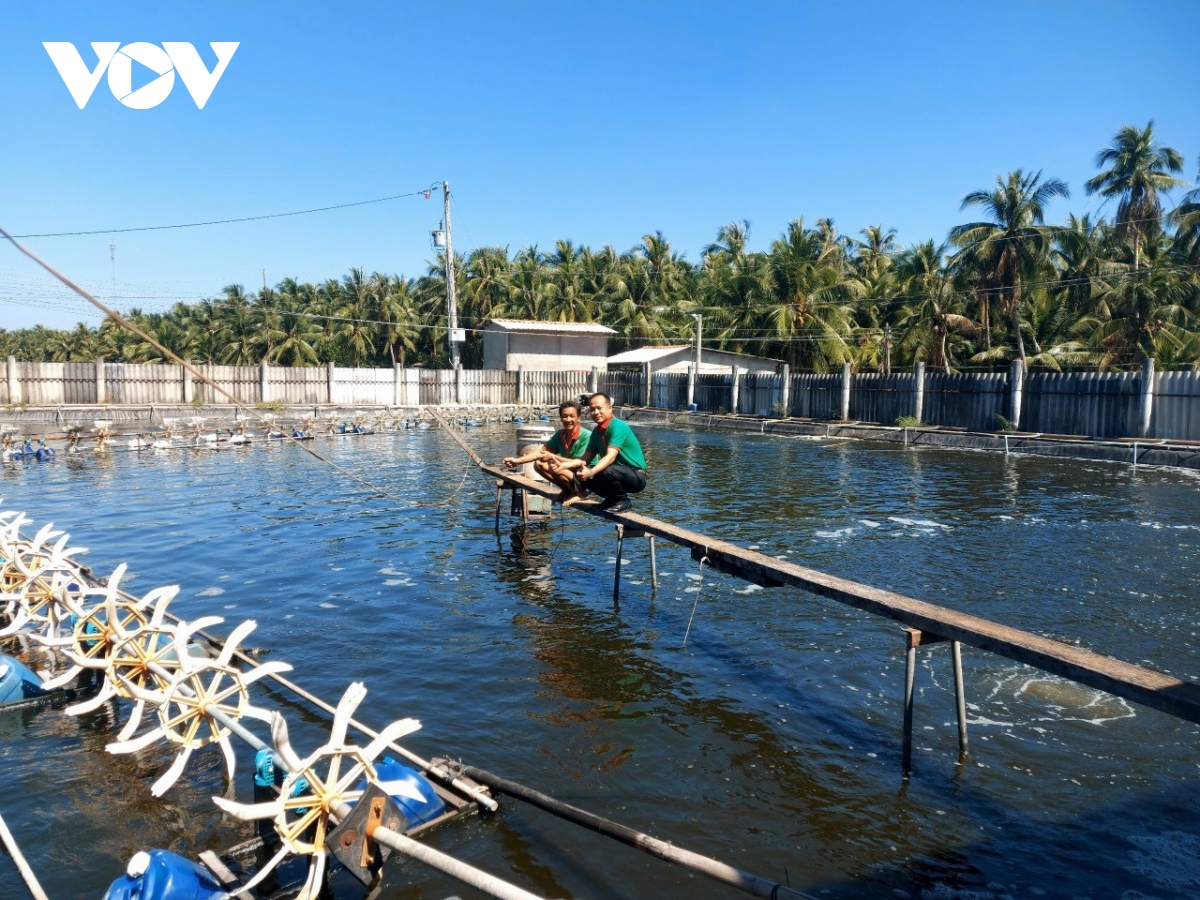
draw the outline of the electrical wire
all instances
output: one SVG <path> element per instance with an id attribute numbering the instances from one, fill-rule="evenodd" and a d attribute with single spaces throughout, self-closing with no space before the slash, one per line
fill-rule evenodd
<path id="1" fill-rule="evenodd" d="M 298 216 L 381 203 L 421 195 L 428 199 L 432 190 L 440 190 L 440 184 L 435 182 L 430 188 L 384 197 L 295 211 L 189 223 L 63 232 L 35 233 L 12 235 L 8 237 L 20 239 L 97 235 L 170 230 L 249 222 Z"/>

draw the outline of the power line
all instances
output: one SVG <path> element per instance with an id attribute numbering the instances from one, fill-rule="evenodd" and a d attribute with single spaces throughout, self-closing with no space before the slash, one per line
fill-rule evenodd
<path id="1" fill-rule="evenodd" d="M 180 229 L 247 222 L 297 216 L 375 204 L 421 195 L 428 199 L 432 191 L 436 189 L 440 190 L 440 184 L 433 184 L 430 188 L 396 195 L 297 211 L 189 223 L 80 231 L 13 235 L 16 239 L 98 235 Z"/>

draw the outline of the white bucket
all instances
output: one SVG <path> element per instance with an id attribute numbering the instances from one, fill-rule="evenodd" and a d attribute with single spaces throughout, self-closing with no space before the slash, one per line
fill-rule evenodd
<path id="1" fill-rule="evenodd" d="M 516 432 L 517 456 L 522 456 L 539 448 L 547 442 L 555 433 L 556 429 L 543 423 L 532 424 L 528 423 L 517 425 Z M 540 481 L 545 480 L 536 471 L 532 462 L 528 462 L 521 467 L 520 474 L 531 479 Z"/>

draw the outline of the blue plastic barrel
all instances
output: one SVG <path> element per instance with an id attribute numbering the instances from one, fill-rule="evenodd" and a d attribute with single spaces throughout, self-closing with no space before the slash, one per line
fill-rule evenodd
<path id="1" fill-rule="evenodd" d="M 0 704 L 24 700 L 43 695 L 47 693 L 42 687 L 41 679 L 26 666 L 12 657 L 0 655 Z"/>
<path id="2" fill-rule="evenodd" d="M 376 764 L 377 783 L 396 803 L 411 825 L 427 823 L 444 812 L 445 805 L 426 778 L 418 772 L 399 763 L 388 756 L 383 761 Z"/>
<path id="3" fill-rule="evenodd" d="M 227 894 L 207 870 L 185 858 L 167 850 L 153 849 L 147 852 L 139 852 L 130 859 L 126 874 L 114 881 L 104 896 L 104 900 L 215 900 Z"/>

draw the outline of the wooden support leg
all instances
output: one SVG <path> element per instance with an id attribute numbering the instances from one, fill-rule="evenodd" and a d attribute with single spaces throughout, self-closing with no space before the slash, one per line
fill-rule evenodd
<path id="1" fill-rule="evenodd" d="M 968 740 L 964 686 L 963 679 L 960 642 L 951 640 L 951 648 L 956 697 L 960 756 L 966 756 L 968 752 Z"/>
<path id="2" fill-rule="evenodd" d="M 655 596 L 657 592 L 657 568 L 655 546 L 655 538 L 653 534 L 647 534 L 649 546 L 651 570 L 652 590 L 652 596 Z"/>
<path id="3" fill-rule="evenodd" d="M 496 497 L 495 519 L 494 530 L 498 536 L 500 532 L 500 517 L 503 489 L 503 481 L 497 480 L 496 484 L 497 488 Z"/>
<path id="4" fill-rule="evenodd" d="M 617 541 L 616 548 L 616 563 L 614 576 L 613 595 L 614 604 L 619 602 L 619 597 L 621 577 L 622 557 L 624 533 L 624 526 L 617 523 L 616 528 Z"/>
<path id="5" fill-rule="evenodd" d="M 521 499 L 522 519 L 523 525 L 527 526 L 529 517 L 529 509 L 528 492 L 523 489 L 521 491 Z"/>
<path id="6" fill-rule="evenodd" d="M 916 651 L 920 638 L 920 632 L 913 629 L 905 629 L 907 638 L 906 655 L 906 666 L 904 700 L 903 743 L 902 767 L 905 777 L 911 773 L 912 739 L 913 709 Z"/>

